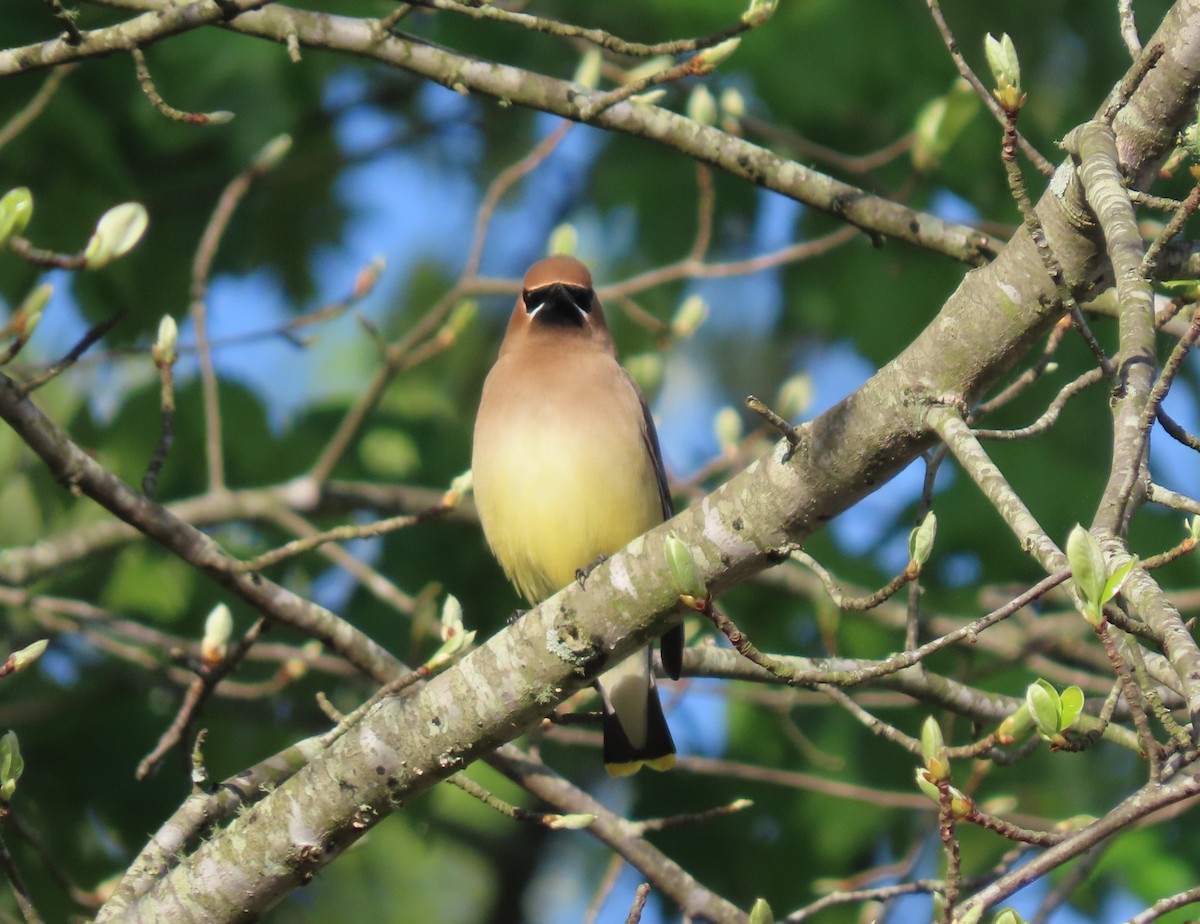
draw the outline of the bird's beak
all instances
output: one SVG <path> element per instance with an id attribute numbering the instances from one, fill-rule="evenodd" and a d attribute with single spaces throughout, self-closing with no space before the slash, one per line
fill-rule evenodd
<path id="1" fill-rule="evenodd" d="M 590 288 L 565 284 L 558 282 L 532 289 L 527 289 L 521 294 L 528 319 L 553 324 L 583 326 L 590 315 L 594 294 Z"/>

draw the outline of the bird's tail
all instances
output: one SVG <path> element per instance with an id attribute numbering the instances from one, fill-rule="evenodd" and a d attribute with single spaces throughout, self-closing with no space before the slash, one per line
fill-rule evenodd
<path id="1" fill-rule="evenodd" d="M 631 775 L 646 765 L 658 771 L 670 770 L 676 761 L 674 744 L 663 711 L 656 687 L 651 683 L 647 688 L 646 731 L 644 744 L 640 747 L 633 746 L 615 711 L 605 699 L 603 727 L 603 758 L 606 770 L 612 777 Z"/>

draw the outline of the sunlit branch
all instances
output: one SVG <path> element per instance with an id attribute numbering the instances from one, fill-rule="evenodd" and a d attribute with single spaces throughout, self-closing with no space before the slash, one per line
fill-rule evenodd
<path id="1" fill-rule="evenodd" d="M 0 51 L 0 77 L 80 60 L 121 50 L 127 51 L 249 11 L 262 8 L 274 0 L 223 0 L 222 4 L 208 0 L 198 0 L 181 6 L 170 5 L 147 7 L 153 11 L 116 25 L 88 31 L 77 44 L 67 36 L 32 45 Z"/>
<path id="2" fill-rule="evenodd" d="M 879 239 L 890 238 L 909 242 L 978 266 L 991 261 L 1003 243 L 976 229 L 943 220 L 841 182 L 715 128 L 698 126 L 690 119 L 661 108 L 624 102 L 603 111 L 590 123 L 620 133 L 649 138 L 692 157 L 834 215 Z M 443 83 L 578 120 L 592 101 L 603 94 L 584 90 L 576 84 L 489 61 L 481 61 L 435 46 L 391 35 L 381 40 L 373 21 L 328 14 L 311 13 L 276 4 L 251 15 L 242 15 L 223 27 L 282 43 L 290 30 L 297 34 L 302 45 L 345 52 L 381 61 Z M 99 0 L 105 5 L 128 9 L 156 9 L 161 0 Z M 0 57 L 0 77 L 5 73 Z"/>
<path id="3" fill-rule="evenodd" d="M 1073 130 L 1064 143 L 1078 163 L 1078 172 L 1090 206 L 1101 224 L 1114 275 L 1120 309 L 1119 322 L 1120 349 L 1117 358 L 1120 378 L 1113 407 L 1114 431 L 1110 474 L 1093 523 L 1122 536 L 1127 532 L 1129 520 L 1137 504 L 1133 496 L 1145 459 L 1146 431 L 1140 427 L 1156 365 L 1153 295 L 1150 283 L 1141 273 L 1145 250 L 1122 174 L 1112 129 L 1090 122 Z"/>
<path id="4" fill-rule="evenodd" d="M 1031 554 L 1047 571 L 1060 573 L 1066 564 L 1066 557 L 1045 532 L 1018 494 L 1014 491 L 997 467 L 991 461 L 958 412 L 953 408 L 936 406 L 929 411 L 930 424 L 934 427 L 967 473 L 988 499 L 993 507 L 1006 523 L 1025 551 Z"/>

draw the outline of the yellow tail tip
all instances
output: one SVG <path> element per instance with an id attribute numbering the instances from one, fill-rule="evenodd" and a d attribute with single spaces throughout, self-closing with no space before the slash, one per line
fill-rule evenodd
<path id="1" fill-rule="evenodd" d="M 676 755 L 672 753 L 657 758 L 605 764 L 605 768 L 610 776 L 616 778 L 628 776 L 635 774 L 645 765 L 656 771 L 663 772 L 671 770 L 676 764 Z"/>

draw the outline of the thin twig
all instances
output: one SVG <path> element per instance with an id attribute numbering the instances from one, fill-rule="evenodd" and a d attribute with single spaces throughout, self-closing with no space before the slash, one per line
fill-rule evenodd
<path id="1" fill-rule="evenodd" d="M 0 129 L 0 148 L 2 148 L 25 129 L 35 118 L 43 112 L 67 76 L 79 65 L 72 63 L 59 66 L 53 70 L 36 93 L 25 106 L 10 118 Z"/>
<path id="2" fill-rule="evenodd" d="M 1159 42 L 1148 49 L 1135 61 L 1135 65 L 1125 76 L 1111 95 L 1100 120 L 1105 126 L 1110 126 L 1120 110 L 1126 105 L 1147 75 L 1164 53 L 1164 46 Z"/>
<path id="3" fill-rule="evenodd" d="M 823 236 L 784 247 L 779 250 L 749 258 L 722 262 L 706 263 L 686 257 L 678 262 L 653 269 L 621 281 L 602 286 L 596 291 L 603 299 L 610 300 L 644 290 L 650 287 L 682 279 L 701 278 L 720 278 L 749 274 L 822 255 L 860 236 L 863 232 L 853 227 L 844 227 Z"/>
<path id="4" fill-rule="evenodd" d="M 267 627 L 266 619 L 260 617 L 243 636 L 237 645 L 219 663 L 207 667 L 197 676 L 188 690 L 174 720 L 161 736 L 155 747 L 140 761 L 135 774 L 137 779 L 141 780 L 156 772 L 169 750 L 186 739 L 197 716 L 221 680 L 231 672 L 244 658 L 246 654 Z M 190 763 L 190 753 L 187 757 Z"/>
<path id="5" fill-rule="evenodd" d="M 1130 54 L 1132 60 L 1136 61 L 1141 54 L 1142 47 L 1136 24 L 1132 0 L 1117 0 L 1117 4 L 1121 36 Z"/>
<path id="6" fill-rule="evenodd" d="M 977 439 L 1000 440 L 1017 440 L 1037 435 L 1051 428 L 1055 423 L 1068 400 L 1092 385 L 1104 380 L 1105 374 L 1103 370 L 1097 367 L 1087 371 L 1062 388 L 1038 419 L 1026 427 L 1009 430 L 983 429 L 975 429 L 971 431 Z"/>
<path id="7" fill-rule="evenodd" d="M 746 406 L 762 417 L 783 436 L 790 446 L 789 455 L 800 446 L 802 439 L 800 431 L 754 395 L 750 395 L 745 400 Z"/>
<path id="8" fill-rule="evenodd" d="M 829 164 L 847 173 L 857 175 L 870 175 L 872 171 L 889 163 L 904 155 L 913 147 L 915 135 L 910 132 L 877 150 L 859 155 L 848 154 L 807 139 L 785 127 L 751 115 L 742 116 L 741 122 L 751 131 L 763 136 L 774 144 L 785 146 L 798 155 L 797 159 L 804 161 L 817 161 Z"/>
<path id="9" fill-rule="evenodd" d="M 690 812 L 652 819 L 648 819 L 632 823 L 639 832 L 658 831 L 686 825 L 702 824 L 717 818 L 725 817 L 751 808 L 754 804 L 752 800 L 741 798 L 733 801 L 729 804 L 695 812 Z"/>
<path id="10" fill-rule="evenodd" d="M 454 509 L 453 505 L 439 504 L 419 513 L 394 517 L 359 526 L 345 525 L 321 532 L 315 535 L 294 540 L 252 559 L 244 560 L 231 565 L 231 570 L 242 572 L 260 571 L 280 562 L 316 548 L 326 543 L 346 541 L 354 539 L 375 537 L 422 523 L 442 515 Z"/>
<path id="11" fill-rule="evenodd" d="M 1012 382 L 991 398 L 975 407 L 970 418 L 971 423 L 981 419 L 1013 400 L 1041 378 L 1050 366 L 1065 333 L 1072 323 L 1070 318 L 1064 316 L 1052 327 L 1040 356 L 1033 366 L 1025 370 Z"/>
<path id="12" fill-rule="evenodd" d="M 961 852 L 955 828 L 954 797 L 948 780 L 938 784 L 939 796 L 939 814 L 938 821 L 939 833 L 946 856 L 946 877 L 944 889 L 942 893 L 944 898 L 943 912 L 938 921 L 947 924 L 954 919 L 954 911 L 958 901 L 962 884 L 961 867 Z"/>
<path id="13" fill-rule="evenodd" d="M 233 117 L 233 113 L 226 111 L 214 111 L 205 113 L 184 111 L 171 106 L 161 96 L 154 83 L 141 48 L 136 47 L 131 50 L 131 55 L 134 61 L 136 77 L 141 88 L 151 103 L 158 111 L 169 119 L 186 124 L 201 125 L 205 124 L 214 125 L 228 123 Z"/>
<path id="14" fill-rule="evenodd" d="M 325 482 L 392 380 L 399 374 L 419 362 L 418 345 L 432 335 L 459 299 L 468 294 L 476 277 L 486 236 L 495 207 L 505 192 L 544 161 L 564 137 L 571 123 L 564 122 L 535 145 L 529 152 L 495 177 L 489 185 L 476 217 L 473 237 L 466 264 L 457 282 L 402 338 L 386 348 L 384 365 L 379 369 L 361 397 L 344 415 L 337 429 L 312 466 L 310 476 L 318 483 Z"/>
<path id="15" fill-rule="evenodd" d="M 7 247 L 27 262 L 36 267 L 51 269 L 80 270 L 87 268 L 87 260 L 83 253 L 68 254 L 52 251 L 37 247 L 26 238 L 19 235 L 15 235 L 7 240 Z"/>
<path id="16" fill-rule="evenodd" d="M 546 813 L 529 810 L 523 807 L 510 804 L 464 774 L 460 773 L 448 778 L 448 782 L 507 817 L 520 821 L 532 823 L 553 829 L 568 827 L 583 827 L 586 825 L 564 824 L 564 815 L 557 813 Z"/>
<path id="17" fill-rule="evenodd" d="M 476 18 L 511 23 L 533 31 L 582 40 L 618 54 L 641 57 L 687 53 L 710 47 L 752 28 L 750 24 L 744 22 L 712 34 L 694 39 L 685 39 L 653 44 L 630 42 L 599 29 L 585 28 L 567 23 L 513 11 L 495 5 L 459 3 L 452 0 L 412 0 L 411 5 L 447 11 Z"/>
<path id="18" fill-rule="evenodd" d="M 1163 249 L 1181 233 L 1187 221 L 1200 207 L 1200 183 L 1194 185 L 1188 196 L 1176 209 L 1166 225 L 1146 250 L 1141 266 L 1142 275 L 1146 278 L 1154 278 L 1155 271 Z"/>
<path id="19" fill-rule="evenodd" d="M 592 895 L 582 920 L 582 924 L 595 924 L 625 867 L 624 858 L 614 852 L 606 868 L 605 872 Z"/>
<path id="20" fill-rule="evenodd" d="M 39 376 L 21 385 L 21 395 L 28 395 L 48 382 L 74 364 L 92 345 L 103 337 L 124 318 L 128 311 L 128 308 L 121 308 L 107 318 L 92 326 L 65 356 Z"/>
<path id="21" fill-rule="evenodd" d="M 0 869 L 8 880 L 19 908 L 27 924 L 42 924 L 42 920 L 34 905 L 30 894 L 9 851 L 1 833 L 0 836 Z M 0 815 L 7 815 L 9 811 L 7 804 L 0 805 Z"/>
<path id="22" fill-rule="evenodd" d="M 78 14 L 76 10 L 69 10 L 65 8 L 61 0 L 45 0 L 46 4 L 50 9 L 55 18 L 60 22 L 64 30 L 63 37 L 67 44 L 73 46 L 80 46 L 84 40 L 84 36 L 75 21 Z"/>
<path id="23" fill-rule="evenodd" d="M 643 93 L 652 88 L 677 81 L 689 76 L 694 76 L 704 72 L 696 55 L 683 62 L 638 78 L 607 92 L 595 94 L 588 100 L 580 104 L 579 115 L 581 121 L 589 122 L 608 109 L 625 100 Z"/>
<path id="24" fill-rule="evenodd" d="M 1200 901 L 1200 887 L 1196 887 L 1156 901 L 1151 907 L 1127 920 L 1126 924 L 1149 924 L 1160 919 L 1164 915 L 1174 910 Z"/>
<path id="25" fill-rule="evenodd" d="M 811 570 L 817 575 L 833 602 L 842 610 L 857 612 L 864 612 L 876 608 L 892 597 L 903 587 L 916 578 L 907 569 L 894 577 L 882 587 L 870 594 L 859 596 L 850 596 L 845 592 L 831 573 L 813 557 L 801 549 L 791 552 L 792 559 Z"/>
<path id="26" fill-rule="evenodd" d="M 157 480 L 174 440 L 174 424 L 175 406 L 173 362 L 155 361 L 160 377 L 160 403 L 161 433 L 153 451 L 142 481 L 142 491 L 148 498 L 153 498 L 156 488 Z"/>
<path id="27" fill-rule="evenodd" d="M 250 166 L 232 180 L 222 192 L 206 226 L 194 256 L 192 266 L 189 310 L 193 320 L 200 371 L 205 417 L 205 445 L 210 491 L 222 491 L 226 487 L 222 440 L 222 427 L 217 380 L 208 339 L 206 297 L 209 276 L 216 251 L 235 209 L 255 181 L 275 166 L 285 147 L 275 138 L 256 154 Z"/>
<path id="28" fill-rule="evenodd" d="M 626 924 L 639 924 L 642 918 L 644 907 L 650 893 L 651 888 L 649 882 L 643 882 L 637 887 L 632 905 L 626 919 Z"/>
<path id="29" fill-rule="evenodd" d="M 945 45 L 961 76 L 966 79 L 989 110 L 1001 125 L 1006 125 L 1007 117 L 1003 109 L 967 63 L 960 51 L 957 42 L 942 13 L 938 0 L 925 0 Z M 1018 134 L 1017 141 L 1021 149 L 1039 172 L 1046 176 L 1053 175 L 1054 165 L 1034 148 L 1028 140 Z"/>
<path id="30" fill-rule="evenodd" d="M 1200 439 L 1190 433 L 1167 413 L 1160 405 L 1155 409 L 1158 422 L 1171 437 L 1182 444 L 1200 453 Z"/>

